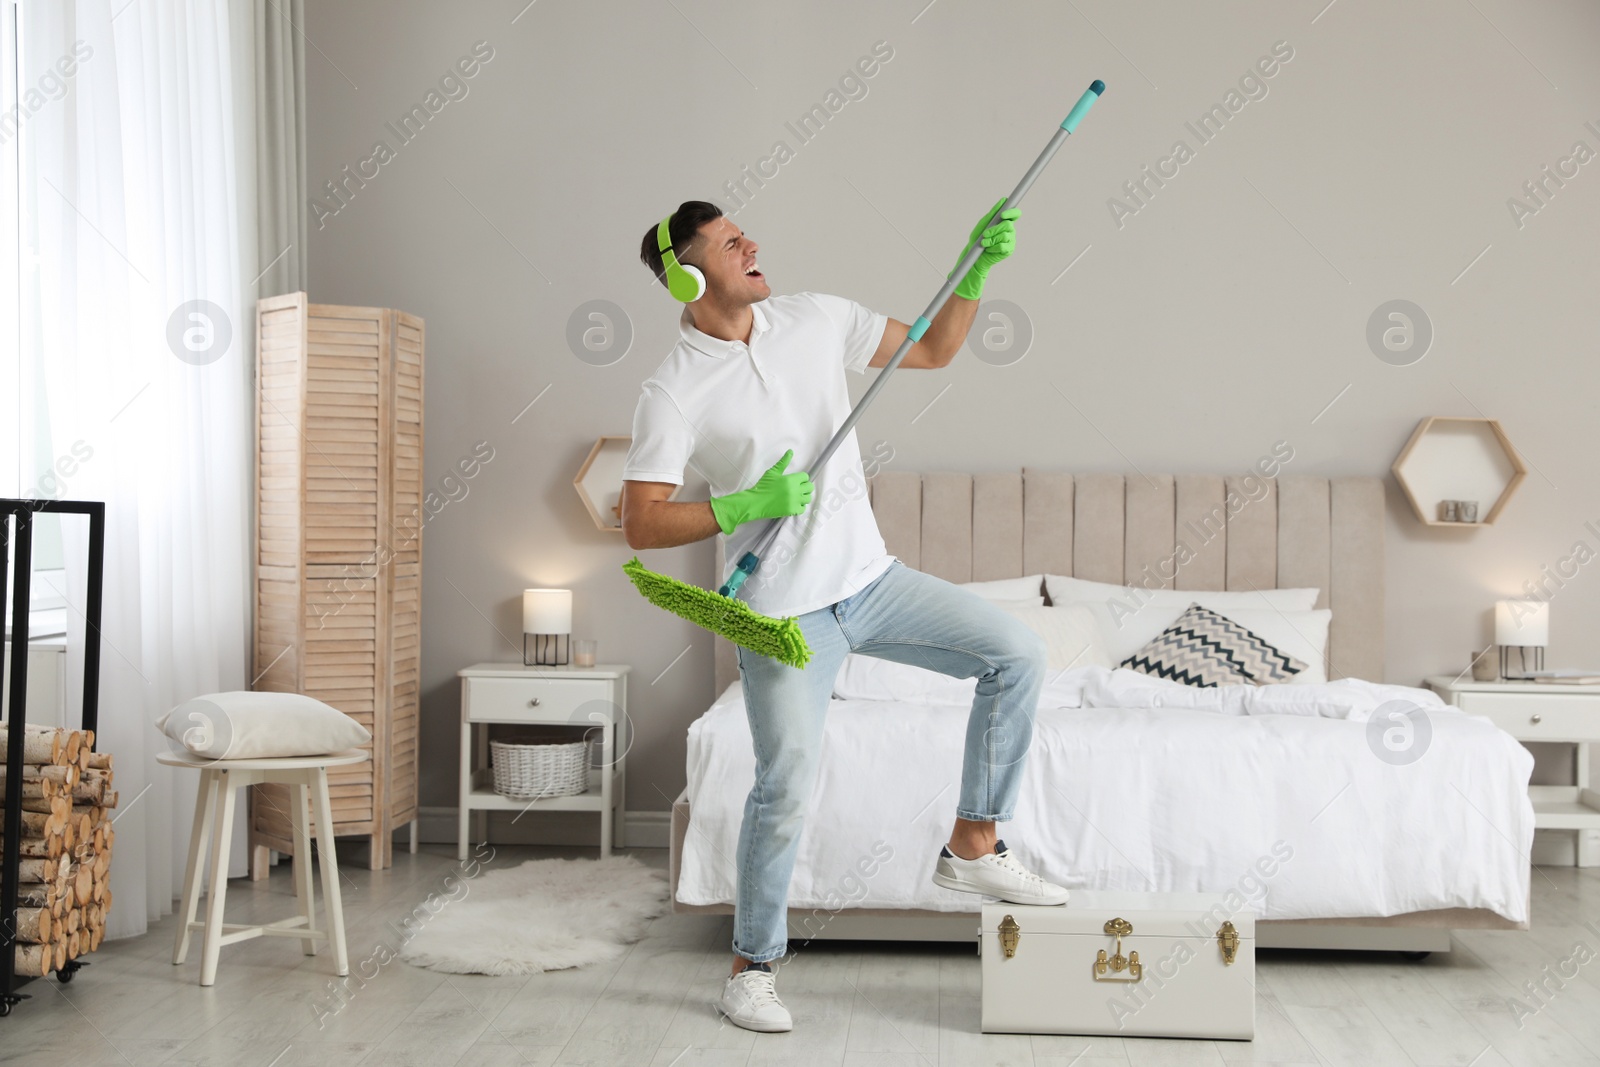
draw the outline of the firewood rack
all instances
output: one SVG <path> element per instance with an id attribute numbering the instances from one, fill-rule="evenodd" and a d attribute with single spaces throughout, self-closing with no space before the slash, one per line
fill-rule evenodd
<path id="1" fill-rule="evenodd" d="M 0 854 L 0 1018 L 9 1015 L 13 1006 L 30 996 L 17 991 L 35 978 L 16 974 L 15 961 L 22 817 L 22 799 L 34 514 L 40 513 L 79 514 L 89 517 L 88 582 L 85 609 L 86 630 L 80 728 L 89 732 L 97 729 L 105 537 L 105 503 L 100 501 L 70 501 L 0 498 L 0 605 L 5 602 L 6 578 L 4 563 L 14 544 L 12 579 L 8 730 L 4 808 L 4 842 Z M 55 973 L 59 981 L 67 984 L 88 961 L 73 958 Z"/>

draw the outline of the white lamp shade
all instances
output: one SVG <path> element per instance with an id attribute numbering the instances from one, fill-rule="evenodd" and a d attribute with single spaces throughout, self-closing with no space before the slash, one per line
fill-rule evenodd
<path id="1" fill-rule="evenodd" d="M 523 632 L 529 634 L 567 634 L 571 632 L 572 610 L 572 591 L 565 589 L 525 589 L 523 596 Z"/>
<path id="2" fill-rule="evenodd" d="M 1549 629 L 1549 606 L 1546 602 L 1527 600 L 1497 601 L 1495 613 L 1495 643 L 1504 646 L 1547 646 Z"/>

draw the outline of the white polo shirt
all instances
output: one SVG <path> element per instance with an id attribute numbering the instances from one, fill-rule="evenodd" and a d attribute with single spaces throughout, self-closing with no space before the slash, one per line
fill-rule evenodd
<path id="1" fill-rule="evenodd" d="M 888 318 L 842 297 L 812 293 L 773 297 L 752 306 L 754 322 L 749 345 L 712 338 L 694 327 L 687 307 L 680 321 L 681 340 L 644 385 L 634 418 L 632 442 L 622 479 L 682 484 L 684 469 L 692 469 L 709 483 L 711 496 L 722 496 L 750 487 L 790 448 L 795 452 L 787 472 L 808 471 L 816 488 L 811 502 L 802 514 L 791 517 L 740 596 L 755 611 L 775 617 L 798 615 L 834 604 L 869 584 L 892 564 L 870 508 L 857 437 L 853 429 L 820 473 L 810 467 L 851 409 L 844 371 L 864 372 L 881 339 Z M 749 550 L 768 524 L 755 519 L 722 536 L 729 570 Z"/>

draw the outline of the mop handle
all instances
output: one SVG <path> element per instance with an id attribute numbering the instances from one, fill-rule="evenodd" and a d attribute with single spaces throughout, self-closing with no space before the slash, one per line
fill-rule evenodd
<path id="1" fill-rule="evenodd" d="M 924 311 L 911 326 L 906 337 L 808 470 L 821 471 L 914 344 L 918 342 L 954 290 L 984 251 L 980 241 L 973 241 L 971 246 Z M 987 221 L 985 228 L 1005 211 L 1018 205 L 1064 141 L 1071 135 L 1105 87 L 1103 80 L 1095 80 L 1080 98 L 1012 192 Z M 773 520 L 739 563 L 719 592 L 732 597 L 759 565 L 761 558 L 775 541 L 786 520 L 794 516 L 781 516 Z"/>

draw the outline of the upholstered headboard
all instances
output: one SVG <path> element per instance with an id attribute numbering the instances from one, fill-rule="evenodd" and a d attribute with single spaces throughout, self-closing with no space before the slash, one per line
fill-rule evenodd
<path id="1" fill-rule="evenodd" d="M 871 481 L 870 499 L 888 550 L 910 566 L 957 583 L 1047 573 L 1154 588 L 1243 590 L 1310 586 L 1322 590 L 1316 607 L 1333 609 L 1328 644 L 1328 676 L 1383 680 L 1384 489 L 1376 477 L 1321 478 L 1312 476 L 1083 474 L 1027 469 L 1020 472 L 977 474 L 882 471 Z M 715 638 L 716 693 L 737 679 L 737 665 L 730 642 Z M 718 548 L 717 574 L 726 569 Z"/>

